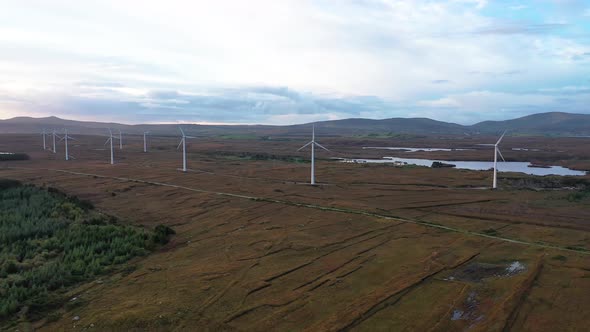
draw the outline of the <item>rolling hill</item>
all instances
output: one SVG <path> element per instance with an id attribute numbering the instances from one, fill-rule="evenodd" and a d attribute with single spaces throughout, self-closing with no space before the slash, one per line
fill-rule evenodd
<path id="1" fill-rule="evenodd" d="M 582 136 L 590 136 L 590 114 L 576 114 L 557 112 L 535 114 L 519 118 L 501 121 L 486 121 L 467 126 L 424 118 L 394 118 L 378 120 L 356 118 L 316 122 L 314 124 L 322 136 L 388 135 L 403 134 L 432 135 L 494 134 L 507 130 L 512 134 L 523 135 Z M 61 130 L 67 127 L 71 134 L 93 134 L 106 135 L 108 127 L 116 131 L 120 130 L 128 134 L 140 134 L 147 131 L 157 135 L 178 135 L 178 124 L 149 124 L 127 125 L 123 124 L 67 120 L 54 117 L 39 118 L 23 117 L 17 117 L 12 119 L 0 120 L 0 133 L 40 133 L 43 129 L 52 130 Z M 308 135 L 310 123 L 286 126 L 254 125 L 202 125 L 188 124 L 182 126 L 194 135 L 204 136 L 231 135 L 276 135 L 295 136 Z"/>

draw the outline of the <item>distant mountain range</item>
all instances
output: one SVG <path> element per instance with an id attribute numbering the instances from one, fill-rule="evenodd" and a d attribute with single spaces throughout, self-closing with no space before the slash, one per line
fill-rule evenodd
<path id="1" fill-rule="evenodd" d="M 582 136 L 590 136 L 590 115 L 556 112 L 535 114 L 515 119 L 500 121 L 486 121 L 467 126 L 424 118 L 394 118 L 378 120 L 355 118 L 341 120 L 323 121 L 314 123 L 319 133 L 323 136 L 390 136 L 400 134 L 431 135 L 462 135 L 495 134 L 507 130 L 512 134 L 525 135 Z M 39 118 L 23 117 L 17 117 L 12 119 L 0 120 L 0 133 L 40 133 L 44 129 L 50 131 L 55 129 L 61 131 L 66 127 L 71 134 L 95 134 L 106 135 L 108 127 L 116 131 L 120 130 L 127 134 L 142 134 L 145 130 L 155 135 L 178 135 L 178 124 L 129 125 L 114 123 L 91 122 L 60 119 L 56 117 Z M 204 136 L 235 135 L 274 135 L 297 136 L 309 134 L 311 124 L 304 124 L 284 126 L 254 125 L 203 125 L 183 124 L 184 129 L 194 135 Z"/>

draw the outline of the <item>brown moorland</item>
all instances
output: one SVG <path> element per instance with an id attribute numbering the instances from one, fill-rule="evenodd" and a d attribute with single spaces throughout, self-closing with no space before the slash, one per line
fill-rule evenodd
<path id="1" fill-rule="evenodd" d="M 103 137 L 82 136 L 70 147 L 75 160 L 65 162 L 61 145 L 55 154 L 39 149 L 40 137 L 21 135 L 1 135 L 0 151 L 26 152 L 32 159 L 0 163 L 0 176 L 42 186 L 51 186 L 93 202 L 99 209 L 129 223 L 153 227 L 163 223 L 177 231 L 171 242 L 159 251 L 132 262 L 135 270 L 84 284 L 71 290 L 71 295 L 82 299 L 80 306 L 61 308 L 58 321 L 21 322 L 18 329 L 71 330 L 86 328 L 97 330 L 306 330 L 310 331 L 381 330 L 444 331 L 455 330 L 494 331 L 498 330 L 529 331 L 583 330 L 590 325 L 590 205 L 588 199 L 571 200 L 571 183 L 587 186 L 590 176 L 573 178 L 565 188 L 523 188 L 520 179 L 538 183 L 541 178 L 515 174 L 500 174 L 500 190 L 488 190 L 492 172 L 337 163 L 328 157 L 381 157 L 395 153 L 362 149 L 362 146 L 393 146 L 464 147 L 489 142 L 485 137 L 468 141 L 463 138 L 364 139 L 322 138 L 322 143 L 334 150 L 333 155 L 321 151 L 316 173 L 321 186 L 306 186 L 309 174 L 308 154 L 294 152 L 303 142 L 298 140 L 202 139 L 189 142 L 189 173 L 178 172 L 181 154 L 176 150 L 176 138 L 152 139 L 149 154 L 142 153 L 140 137 L 131 137 L 122 150 L 115 150 L 116 166 L 109 165 Z M 511 138 L 505 146 L 528 144 L 553 149 L 558 156 L 540 151 L 511 151 L 504 154 L 507 159 L 546 162 L 589 169 L 588 139 Z M 489 151 L 461 151 L 461 158 L 488 159 Z M 445 154 L 420 152 L 411 155 L 438 158 Z"/>

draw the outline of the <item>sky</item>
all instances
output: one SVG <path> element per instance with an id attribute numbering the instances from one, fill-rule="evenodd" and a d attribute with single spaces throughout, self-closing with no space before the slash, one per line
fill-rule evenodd
<path id="1" fill-rule="evenodd" d="M 51 0 L 0 0 L 0 118 L 19 116 L 56 116 L 69 119 L 131 123 L 163 123 L 288 124 L 347 118 L 424 117 L 469 125 L 484 120 L 502 120 L 535 113 L 557 111 L 590 114 L 590 1 L 574 0 L 501 1 L 485 0 L 396 1 L 392 0 L 197 0 L 187 1 L 115 0 L 87 1 Z"/>

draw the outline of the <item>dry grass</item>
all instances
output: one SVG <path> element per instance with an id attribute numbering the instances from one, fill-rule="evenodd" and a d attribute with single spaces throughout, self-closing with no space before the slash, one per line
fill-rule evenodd
<path id="1" fill-rule="evenodd" d="M 196 171 L 185 173 L 178 172 L 180 158 L 171 141 L 158 143 L 151 154 L 142 154 L 139 141 L 117 153 L 118 165 L 107 165 L 107 151 L 90 150 L 103 144 L 101 138 L 83 137 L 72 152 L 78 159 L 67 163 L 55 155 L 29 148 L 32 142 L 28 137 L 14 136 L 2 142 L 27 153 L 33 160 L 0 163 L 0 176 L 42 185 L 53 186 L 92 201 L 100 209 L 130 222 L 151 226 L 166 224 L 178 233 L 163 250 L 134 263 L 138 269 L 127 275 L 120 275 L 71 291 L 85 299 L 85 305 L 67 311 L 56 323 L 33 322 L 41 330 L 68 330 L 91 326 L 99 330 L 349 330 L 496 330 L 533 331 L 579 330 L 589 325 L 590 263 L 586 252 L 571 248 L 590 249 L 589 206 L 586 202 L 567 202 L 562 191 L 497 190 L 468 189 L 489 186 L 491 173 L 448 169 L 369 167 L 324 161 L 318 162 L 317 177 L 325 185 L 313 187 L 302 184 L 308 179 L 308 165 L 272 159 L 255 161 L 213 156 L 214 150 L 258 153 L 266 149 L 277 155 L 298 155 L 284 152 L 300 142 L 214 141 L 190 143 L 189 167 Z M 523 262 L 528 269 L 514 276 L 493 276 L 477 282 L 447 279 L 468 263 L 505 265 L 513 261 Z M 328 141 L 336 150 L 364 152 L 350 142 Z M 467 308 L 474 313 L 465 319 L 451 320 L 454 310 Z M 576 150 L 564 145 L 564 151 Z"/>

